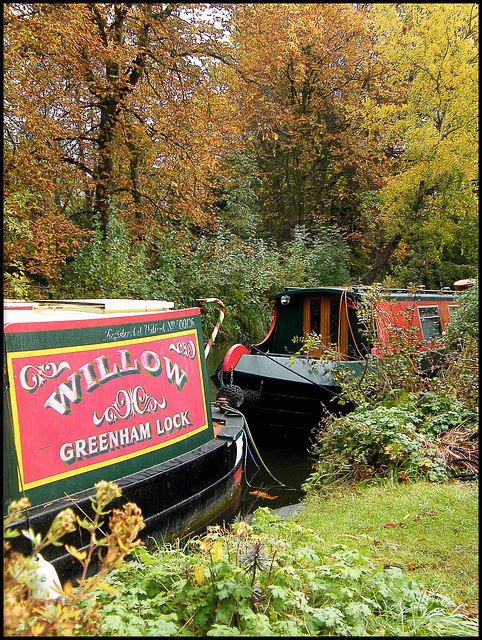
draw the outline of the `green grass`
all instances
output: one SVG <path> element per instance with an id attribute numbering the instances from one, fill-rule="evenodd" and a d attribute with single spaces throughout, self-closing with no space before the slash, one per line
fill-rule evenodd
<path id="1" fill-rule="evenodd" d="M 336 543 L 359 542 L 368 545 L 371 561 L 378 566 L 396 565 L 403 569 L 404 574 L 415 580 L 428 591 L 442 594 L 449 597 L 458 605 L 463 605 L 462 612 L 471 616 L 478 612 L 478 482 L 465 482 L 455 481 L 441 484 L 422 482 L 398 484 L 389 482 L 377 485 L 326 489 L 323 495 L 311 495 L 299 519 L 301 526 L 312 528 L 329 546 Z"/>

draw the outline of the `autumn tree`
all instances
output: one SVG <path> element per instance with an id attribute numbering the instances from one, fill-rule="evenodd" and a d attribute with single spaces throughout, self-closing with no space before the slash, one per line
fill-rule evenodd
<path id="1" fill-rule="evenodd" d="M 385 140 L 393 158 L 391 173 L 384 185 L 377 203 L 371 209 L 374 222 L 380 229 L 381 241 L 373 266 L 362 278 L 368 284 L 378 277 L 396 251 L 402 255 L 418 254 L 418 278 L 422 277 L 424 270 L 445 257 L 456 261 L 456 256 L 474 270 L 477 263 L 478 161 L 478 4 L 403 4 L 376 4 L 373 9 L 377 24 L 377 53 L 390 61 L 389 72 L 384 79 L 386 83 L 399 87 L 403 100 L 392 105 L 372 104 L 368 115 L 373 133 Z"/>
<path id="2" fill-rule="evenodd" d="M 31 235 L 49 221 L 49 244 L 66 257 L 72 251 L 58 248 L 68 238 L 81 240 L 80 228 L 90 227 L 95 216 L 106 226 L 113 205 L 140 236 L 154 232 L 155 225 L 181 217 L 201 227 L 209 222 L 212 198 L 208 177 L 221 153 L 231 148 L 236 138 L 236 125 L 231 114 L 229 89 L 223 76 L 222 65 L 230 60 L 227 42 L 222 37 L 229 11 L 215 5 L 131 3 L 123 4 L 84 3 L 4 4 L 5 40 L 5 192 L 15 202 L 22 198 L 26 207 L 12 207 L 8 228 L 12 245 L 7 245 L 6 265 L 14 265 L 14 255 L 24 231 Z M 32 237 L 27 251 L 45 266 L 45 256 L 39 256 L 39 243 Z M 26 271 L 32 271 L 31 262 L 24 256 Z"/>
<path id="3" fill-rule="evenodd" d="M 165 238 L 178 239 L 182 229 L 201 231 L 234 215 L 232 227 L 247 239 L 251 233 L 286 241 L 299 226 L 316 228 L 318 222 L 341 229 L 351 245 L 352 276 L 372 283 L 391 262 L 458 260 L 473 266 L 476 259 L 478 88 L 477 63 L 478 9 L 472 4 L 204 4 L 8 3 L 4 7 L 4 125 L 5 263 L 7 282 L 19 291 L 28 277 L 53 281 L 61 276 L 60 266 L 77 255 L 89 240 L 91 230 L 107 230 L 112 211 L 133 239 L 153 239 L 154 254 L 169 251 Z M 153 259 L 152 268 L 160 268 L 162 261 Z"/>
<path id="4" fill-rule="evenodd" d="M 246 83 L 239 92 L 248 127 L 247 144 L 256 158 L 262 185 L 260 196 L 265 212 L 265 225 L 278 240 L 290 238 L 295 225 L 309 225 L 316 220 L 340 227 L 352 234 L 360 229 L 360 210 L 363 194 L 381 188 L 383 175 L 390 161 L 379 152 L 377 140 L 370 133 L 364 118 L 364 103 L 368 100 L 383 103 L 391 99 L 391 87 L 380 87 L 377 81 L 379 64 L 372 51 L 373 29 L 370 12 L 365 5 L 322 4 L 274 4 L 240 5 L 236 7 L 236 30 L 233 36 Z"/>

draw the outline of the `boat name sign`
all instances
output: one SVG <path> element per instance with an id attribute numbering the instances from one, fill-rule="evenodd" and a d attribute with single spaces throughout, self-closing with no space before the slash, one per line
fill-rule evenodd
<path id="1" fill-rule="evenodd" d="M 11 352 L 7 354 L 7 365 L 10 378 L 14 436 L 19 462 L 19 487 L 30 488 L 156 450 L 193 435 L 209 427 L 197 329 L 180 331 L 164 335 L 137 328 L 137 338 L 132 333 L 136 328 L 113 327 L 104 343 L 78 346 Z"/>

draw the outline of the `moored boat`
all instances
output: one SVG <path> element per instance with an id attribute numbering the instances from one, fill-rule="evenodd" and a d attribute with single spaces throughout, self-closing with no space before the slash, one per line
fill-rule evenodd
<path id="1" fill-rule="evenodd" d="M 317 288 L 287 288 L 274 296 L 274 317 L 270 330 L 262 342 L 246 347 L 240 344 L 231 345 L 212 378 L 218 388 L 217 397 L 224 397 L 244 414 L 255 439 L 276 441 L 283 437 L 299 440 L 307 437 L 318 424 L 324 412 L 347 412 L 353 407 L 339 402 L 340 387 L 336 374 L 341 369 L 361 376 L 368 356 L 377 356 L 376 351 L 368 345 L 366 335 L 358 314 L 359 307 L 368 294 L 365 287 L 321 287 Z M 404 332 L 410 327 L 411 340 L 415 340 L 420 351 L 426 349 L 432 340 L 441 335 L 457 305 L 454 291 L 394 290 L 381 292 L 376 307 L 378 336 L 382 342 L 389 340 L 392 331 Z"/>
<path id="2" fill-rule="evenodd" d="M 240 496 L 244 446 L 242 418 L 218 410 L 210 401 L 200 311 L 197 307 L 176 310 L 171 302 L 134 300 L 61 300 L 36 302 L 8 301 L 4 302 L 4 514 L 10 502 L 26 496 L 31 503 L 18 527 L 45 534 L 57 513 L 70 506 L 79 517 L 92 517 L 91 498 L 95 493 L 94 484 L 100 480 L 117 482 L 123 495 L 110 504 L 112 508 L 131 501 L 141 508 L 145 525 L 140 536 L 147 544 L 155 540 L 168 540 L 201 530 L 219 517 L 233 515 Z M 62 547 L 49 546 L 42 551 L 44 558 L 52 563 L 63 580 L 74 575 L 80 564 Z M 85 532 L 80 528 L 64 537 L 63 542 L 82 551 L 86 546 Z M 13 548 L 29 554 L 30 542 L 23 535 L 11 540 Z"/>

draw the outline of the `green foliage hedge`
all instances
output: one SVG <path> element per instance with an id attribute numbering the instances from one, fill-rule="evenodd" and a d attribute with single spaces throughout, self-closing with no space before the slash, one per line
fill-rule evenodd
<path id="1" fill-rule="evenodd" d="M 348 252 L 342 237 L 338 232 L 319 226 L 309 232 L 303 227 L 296 228 L 293 240 L 280 247 L 261 239 L 244 240 L 226 228 L 221 227 L 210 235 L 195 236 L 187 227 L 157 229 L 153 237 L 134 242 L 130 239 L 126 225 L 113 212 L 104 237 L 99 223 L 94 226 L 94 237 L 88 246 L 80 251 L 77 257 L 64 266 L 62 280 L 44 287 L 41 297 L 64 298 L 131 298 L 172 300 L 177 306 L 194 307 L 196 298 L 219 297 L 225 305 L 226 313 L 220 338 L 230 342 L 252 342 L 263 338 L 270 326 L 272 312 L 271 297 L 285 286 L 304 286 L 341 285 L 349 281 Z M 219 316 L 218 307 L 212 306 L 204 309 L 203 327 L 208 338 Z M 33 298 L 39 296 L 32 291 Z"/>
<path id="2" fill-rule="evenodd" d="M 431 481 L 443 481 L 452 476 L 444 458 L 444 451 L 439 446 L 439 435 L 460 424 L 468 431 L 479 423 L 477 411 L 466 407 L 459 401 L 448 398 L 443 399 L 432 393 L 421 397 L 413 396 L 407 398 L 405 403 L 394 406 L 379 405 L 374 407 L 367 403 L 359 406 L 346 416 L 341 417 L 331 416 L 326 419 L 313 448 L 313 452 L 317 459 L 313 472 L 307 480 L 305 489 L 315 489 L 335 482 L 360 481 L 375 477 L 379 479 L 385 477 L 407 480 L 425 479 Z"/>
<path id="3" fill-rule="evenodd" d="M 251 526 L 242 521 L 225 530 L 214 526 L 208 535 L 181 548 L 177 545 L 163 545 L 152 554 L 146 549 L 138 549 L 132 561 L 126 562 L 108 576 L 109 589 L 97 589 L 94 602 L 102 612 L 103 634 L 126 636 L 245 636 L 414 635 L 475 634 L 477 625 L 458 613 L 450 610 L 455 605 L 449 599 L 436 594 L 430 596 L 414 581 L 404 576 L 399 568 L 375 568 L 369 559 L 367 547 L 362 544 L 355 548 L 340 543 L 328 549 L 316 533 L 292 521 L 282 521 L 267 508 L 256 510 Z M 112 587 L 118 592 L 112 596 Z"/>

